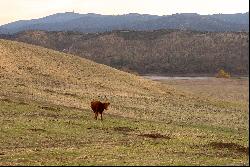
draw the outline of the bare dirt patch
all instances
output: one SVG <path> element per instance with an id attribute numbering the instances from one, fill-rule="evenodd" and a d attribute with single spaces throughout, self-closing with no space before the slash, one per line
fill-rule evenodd
<path id="1" fill-rule="evenodd" d="M 137 136 L 140 136 L 149 138 L 158 139 L 156 138 L 168 139 L 172 139 L 168 136 L 162 135 L 160 134 L 157 133 L 153 134 L 141 134 Z"/>
<path id="2" fill-rule="evenodd" d="M 213 142 L 208 145 L 208 146 L 212 147 L 216 149 L 227 149 L 233 151 L 237 153 L 245 154 L 249 155 L 249 147 L 245 147 L 238 144 L 232 143 L 227 143 L 217 142 Z"/>
<path id="3" fill-rule="evenodd" d="M 33 128 L 29 129 L 30 131 L 37 132 L 45 132 L 47 130 L 44 129 L 36 128 Z"/>
<path id="4" fill-rule="evenodd" d="M 44 92 L 53 93 L 58 93 L 56 91 L 48 89 L 44 89 Z"/>
<path id="5" fill-rule="evenodd" d="M 67 93 L 62 93 L 62 94 L 67 96 L 78 97 L 78 95 L 72 93 L 66 92 Z"/>
<path id="6" fill-rule="evenodd" d="M 39 108 L 52 111 L 60 111 L 60 108 L 55 108 L 48 106 L 39 106 Z"/>
<path id="7" fill-rule="evenodd" d="M 20 105 L 28 105 L 28 103 L 21 101 L 17 103 Z"/>
<path id="8" fill-rule="evenodd" d="M 130 132 L 134 131 L 134 129 L 127 127 L 115 127 L 114 129 L 115 131 L 124 132 Z"/>
<path id="9" fill-rule="evenodd" d="M 0 100 L 8 103 L 13 102 L 9 99 L 3 98 L 5 99 L 0 99 Z"/>

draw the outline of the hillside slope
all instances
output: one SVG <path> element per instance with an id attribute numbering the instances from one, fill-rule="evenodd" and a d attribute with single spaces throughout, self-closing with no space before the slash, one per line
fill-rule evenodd
<path id="1" fill-rule="evenodd" d="M 72 32 L 56 32 L 34 31 L 28 31 L 8 36 L 2 37 L 4 38 L 28 43 L 38 45 L 56 50 L 77 55 L 103 64 L 126 71 L 131 71 L 143 74 L 151 73 L 164 75 L 165 74 L 171 75 L 182 74 L 206 74 L 215 75 L 219 69 L 223 69 L 228 72 L 234 75 L 249 75 L 249 33 L 243 32 L 223 32 L 219 33 L 187 31 L 169 30 L 159 30 L 157 31 L 117 31 L 95 34 L 87 34 Z"/>
<path id="2" fill-rule="evenodd" d="M 39 47 L 32 47 L 26 44 L 1 40 L 1 59 L 0 63 L 1 69 L 1 95 L 19 98 L 25 97 L 29 100 L 32 100 L 79 108 L 89 108 L 90 101 L 99 97 L 104 100 L 105 95 L 113 104 L 113 106 L 118 105 L 125 99 L 130 101 L 130 99 L 145 98 L 141 105 L 145 104 L 145 101 L 153 97 L 169 93 L 169 90 L 165 89 L 160 85 L 136 76 L 123 72 L 117 70 L 107 66 L 98 64 L 91 61 L 74 56 L 54 51 Z"/>
<path id="3" fill-rule="evenodd" d="M 228 164 L 246 164 L 248 155 L 247 137 L 248 125 L 248 104 L 220 101 L 196 96 L 182 92 L 171 87 L 130 74 L 75 56 L 23 43 L 4 40 L 0 40 L 0 120 L 5 123 L 1 126 L 0 147 L 0 165 L 41 165 L 45 164 L 70 165 L 84 165 L 127 164 L 134 165 L 142 164 L 146 165 L 195 164 L 223 165 Z M 93 120 L 93 115 L 89 105 L 92 99 L 108 100 L 111 104 L 110 109 L 104 113 L 104 122 Z M 149 154 L 153 150 L 156 156 Z"/>

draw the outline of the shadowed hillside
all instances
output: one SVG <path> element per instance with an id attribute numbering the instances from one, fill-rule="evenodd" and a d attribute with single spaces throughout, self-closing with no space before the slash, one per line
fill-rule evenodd
<path id="1" fill-rule="evenodd" d="M 0 119 L 3 124 L 1 128 L 0 145 L 0 165 L 49 165 L 53 164 L 62 165 L 119 165 L 123 164 L 132 165 L 152 165 L 201 164 L 206 165 L 247 164 L 248 152 L 248 140 L 247 136 L 248 126 L 248 105 L 236 102 L 226 102 L 222 100 L 215 100 L 204 97 L 199 97 L 177 90 L 170 86 L 155 82 L 103 65 L 72 55 L 18 42 L 0 40 Z M 90 105 L 92 99 L 108 100 L 111 104 L 110 109 L 104 113 L 104 122 L 94 120 Z M 154 151 L 155 157 L 148 153 Z"/>
<path id="2" fill-rule="evenodd" d="M 204 74 L 215 75 L 221 68 L 233 75 L 249 75 L 249 33 L 245 32 L 223 32 L 219 33 L 170 30 L 146 31 L 123 31 L 116 31 L 104 33 L 83 34 L 74 32 L 57 32 L 31 31 L 23 32 L 8 36 L 2 36 L 2 38 L 10 39 L 38 45 L 60 51 L 77 55 L 104 64 L 126 71 L 131 71 L 143 74 L 151 73 L 164 75 L 165 74 L 171 75 L 178 74 Z"/>

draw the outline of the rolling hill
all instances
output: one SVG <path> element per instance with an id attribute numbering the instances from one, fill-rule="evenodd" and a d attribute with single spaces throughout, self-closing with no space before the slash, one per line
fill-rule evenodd
<path id="1" fill-rule="evenodd" d="M 115 31 L 103 33 L 88 33 L 66 32 L 29 31 L 22 32 L 12 35 L 2 35 L 0 38 L 4 38 L 42 46 L 48 48 L 76 55 L 122 70 L 141 74 L 176 75 L 188 75 L 192 74 L 203 75 L 215 75 L 221 68 L 234 75 L 249 75 L 249 32 L 203 32 L 191 31 L 169 30 L 156 30 L 154 31 Z"/>
<path id="2" fill-rule="evenodd" d="M 11 34 L 16 33 L 20 31 L 33 30 L 60 31 L 75 31 L 87 33 L 99 32 L 103 32 L 115 30 L 122 30 L 126 29 L 131 30 L 147 30 L 170 29 L 181 29 L 201 31 L 218 31 L 222 32 L 227 31 L 249 31 L 249 12 L 245 13 L 227 14 L 201 15 L 194 13 L 180 13 L 169 15 L 160 16 L 154 15 L 133 13 L 121 15 L 102 15 L 93 13 L 83 14 L 76 13 L 72 12 L 67 12 L 63 13 L 57 13 L 52 15 L 37 19 L 27 20 L 22 20 L 10 23 L 0 26 L 0 34 Z"/>
<path id="3" fill-rule="evenodd" d="M 249 152 L 248 143 L 248 105 L 239 103 L 200 97 L 178 90 L 171 86 L 152 81 L 82 58 L 73 55 L 19 42 L 4 40 L 0 40 L 0 119 L 3 123 L 1 127 L 0 144 L 0 165 L 7 165 L 178 165 L 229 165 L 247 164 Z M 89 106 L 92 99 L 107 100 L 111 103 L 110 109 L 104 113 L 104 121 L 95 120 Z"/>

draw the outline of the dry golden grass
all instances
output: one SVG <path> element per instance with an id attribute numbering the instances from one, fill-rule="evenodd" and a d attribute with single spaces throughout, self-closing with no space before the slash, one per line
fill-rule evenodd
<path id="1" fill-rule="evenodd" d="M 64 54 L 59 52 L 49 50 L 39 47 L 31 47 L 25 44 L 6 41 L 1 41 L 1 80 L 4 82 L 1 82 L 2 89 L 6 95 L 11 95 L 15 93 L 17 97 L 19 92 L 25 93 L 25 97 L 31 99 L 35 99 L 73 107 L 84 108 L 89 107 L 89 102 L 91 99 L 107 97 L 111 101 L 114 96 L 122 98 L 126 97 L 140 97 L 149 93 L 154 94 L 163 94 L 167 93 L 167 89 L 162 89 L 157 83 L 153 83 L 142 78 L 116 70 L 104 65 L 97 64 L 93 62 L 71 55 Z"/>
<path id="2" fill-rule="evenodd" d="M 232 143 L 243 150 L 247 147 L 248 141 L 247 135 L 248 127 L 248 112 L 247 105 L 239 102 L 228 102 L 201 97 L 180 91 L 171 86 L 148 80 L 141 77 L 120 71 L 76 56 L 22 43 L 3 40 L 0 40 L 0 103 L 1 121 L 5 122 L 2 130 L 4 134 L 0 139 L 0 147 L 3 151 L 0 155 L 0 165 L 55 164 L 61 165 L 112 164 L 145 164 L 170 164 L 174 165 L 183 164 L 243 164 L 247 163 L 246 153 L 236 152 L 231 152 L 230 147 L 226 148 L 225 152 L 212 148 L 211 142 L 224 146 L 224 143 Z M 91 99 L 108 100 L 111 104 L 110 108 L 104 115 L 103 123 L 94 120 L 90 107 Z M 149 154 L 152 150 L 158 154 L 154 157 Z M 210 148 L 204 155 L 204 146 Z M 97 160 L 96 156 L 102 158 Z M 217 155 L 222 155 L 218 159 Z"/>
<path id="3" fill-rule="evenodd" d="M 178 89 L 195 94 L 201 96 L 209 97 L 210 98 L 220 100 L 222 101 L 237 102 L 248 105 L 249 99 L 249 79 L 247 78 L 232 77 L 229 79 L 210 77 L 206 79 L 167 79 L 157 80 L 168 85 L 171 85 Z"/>

